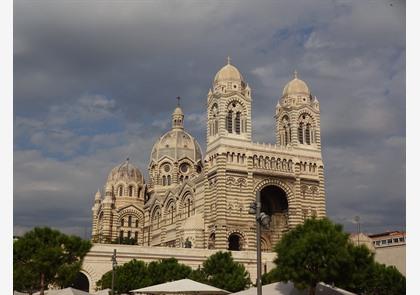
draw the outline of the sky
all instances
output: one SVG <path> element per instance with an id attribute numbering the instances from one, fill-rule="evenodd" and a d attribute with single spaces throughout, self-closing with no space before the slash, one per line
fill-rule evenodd
<path id="1" fill-rule="evenodd" d="M 35 226 L 51 226 L 68 233 L 89 237 L 91 224 L 91 209 L 96 191 L 103 186 L 110 170 L 128 157 L 146 175 L 152 144 L 170 128 L 170 117 L 179 95 L 185 116 L 185 127 L 200 143 L 205 151 L 206 96 L 216 73 L 225 63 L 228 55 L 252 88 L 253 141 L 275 143 L 274 122 L 275 107 L 284 87 L 296 70 L 320 102 L 322 150 L 325 170 L 327 215 L 336 222 L 343 224 L 346 231 L 356 231 L 354 217 L 359 215 L 362 231 L 370 233 L 405 229 L 406 190 L 405 185 L 405 66 L 405 1 L 385 0 L 238 1 L 26 1 L 18 0 L 14 2 L 13 39 L 13 151 L 13 233 L 18 236 Z"/>

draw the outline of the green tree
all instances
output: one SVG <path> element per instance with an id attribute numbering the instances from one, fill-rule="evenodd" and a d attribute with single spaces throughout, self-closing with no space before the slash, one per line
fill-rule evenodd
<path id="1" fill-rule="evenodd" d="M 291 281 L 300 289 L 309 288 L 309 294 L 314 295 L 317 283 L 323 282 L 337 286 L 359 294 L 374 295 L 392 295 L 405 294 L 405 278 L 396 268 L 379 264 L 374 261 L 374 254 L 365 246 L 356 246 L 348 240 L 348 235 L 342 231 L 342 226 L 334 223 L 325 218 L 320 220 L 314 219 L 305 220 L 305 223 L 288 232 L 276 246 L 277 257 L 275 261 L 277 265 L 276 269 L 267 275 L 265 281 L 272 281 L 279 280 L 284 282 Z"/>
<path id="2" fill-rule="evenodd" d="M 341 275 L 336 279 L 335 284 L 340 287 L 345 289 L 359 294 L 365 292 L 370 284 L 373 275 L 374 263 L 374 254 L 364 245 L 359 246 L 355 246 L 353 243 L 349 242 L 347 246 L 348 256 L 348 261 L 347 261 L 341 265 Z"/>
<path id="3" fill-rule="evenodd" d="M 187 278 L 191 274 L 192 270 L 189 266 L 179 263 L 177 259 L 173 258 L 169 258 L 167 259 L 163 259 L 158 261 L 154 261 L 148 264 L 148 272 L 150 277 L 152 281 L 152 285 L 154 285 L 166 282 Z"/>
<path id="4" fill-rule="evenodd" d="M 277 265 L 277 275 L 279 280 L 285 282 L 292 281 L 298 289 L 309 288 L 309 294 L 314 295 L 317 283 L 322 282 L 331 284 L 339 281 L 342 274 L 342 267 L 348 263 L 350 255 L 348 249 L 348 234 L 344 233 L 341 225 L 334 224 L 326 218 L 324 219 L 309 219 L 303 224 L 288 232 L 276 246 L 277 258 L 274 260 Z"/>
<path id="5" fill-rule="evenodd" d="M 148 274 L 147 265 L 142 261 L 133 259 L 129 262 L 122 265 L 116 267 L 115 272 L 114 291 L 118 294 L 127 293 L 131 290 L 139 288 L 146 287 L 152 285 L 152 281 Z M 112 274 L 112 270 L 103 275 L 101 279 L 97 283 L 98 290 L 99 289 L 111 288 Z"/>
<path id="6" fill-rule="evenodd" d="M 220 251 L 210 256 L 203 264 L 203 267 L 199 270 L 193 272 L 192 277 L 204 283 L 232 292 L 237 292 L 248 288 L 251 284 L 250 276 L 243 264 L 234 261 L 231 252 L 224 252 Z"/>
<path id="7" fill-rule="evenodd" d="M 365 278 L 369 280 L 367 285 L 363 293 L 369 295 L 391 295 L 406 294 L 406 280 L 404 276 L 393 266 L 388 266 L 375 262 L 373 265 L 373 270 L 368 278 Z"/>
<path id="8" fill-rule="evenodd" d="M 208 284 L 206 277 L 207 277 L 202 268 L 199 266 L 200 267 L 196 269 L 191 272 L 188 278 L 195 281 L 204 283 Z"/>
<path id="9" fill-rule="evenodd" d="M 76 277 L 81 267 L 83 258 L 91 248 L 91 243 L 75 236 L 69 236 L 47 227 L 41 228 L 37 227 L 27 233 L 13 244 L 13 259 L 14 285 L 16 290 L 30 293 L 36 290 L 40 290 L 40 295 L 44 295 L 44 289 L 50 284 L 54 284 L 60 287 L 66 287 L 70 285 Z"/>
<path id="10" fill-rule="evenodd" d="M 278 277 L 277 273 L 277 269 L 275 268 L 272 269 L 272 270 L 268 272 L 263 274 L 261 278 L 262 282 L 262 285 L 270 284 L 278 281 L 277 277 Z"/>

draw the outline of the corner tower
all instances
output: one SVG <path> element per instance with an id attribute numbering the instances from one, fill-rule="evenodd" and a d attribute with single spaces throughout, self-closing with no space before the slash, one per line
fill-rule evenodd
<path id="1" fill-rule="evenodd" d="M 251 110 L 251 90 L 250 88 L 237 68 L 231 64 L 230 58 L 228 56 L 227 64 L 216 73 L 213 83 L 213 88 L 209 90 L 207 98 L 207 139 L 208 151 L 221 138 L 250 142 L 252 133 Z"/>
<path id="2" fill-rule="evenodd" d="M 290 147 L 308 149 L 321 151 L 320 124 L 320 114 L 319 103 L 316 97 L 312 96 L 308 86 L 303 80 L 299 79 L 295 70 L 293 79 L 285 85 L 282 95 L 276 108 L 276 141 L 278 145 L 285 147 L 290 146 Z"/>

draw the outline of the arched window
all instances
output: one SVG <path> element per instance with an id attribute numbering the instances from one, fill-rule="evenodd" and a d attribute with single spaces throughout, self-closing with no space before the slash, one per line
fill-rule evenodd
<path id="1" fill-rule="evenodd" d="M 173 224 L 174 222 L 175 210 L 175 206 L 173 202 L 170 206 L 169 210 L 170 218 L 170 223 Z"/>
<path id="2" fill-rule="evenodd" d="M 131 231 L 128 231 L 127 236 L 129 238 L 131 238 Z"/>
<path id="3" fill-rule="evenodd" d="M 166 186 L 166 176 L 163 176 L 162 179 L 162 185 L 165 186 Z"/>
<path id="4" fill-rule="evenodd" d="M 132 225 L 132 216 L 129 216 L 128 219 L 128 227 L 131 227 Z"/>
<path id="5" fill-rule="evenodd" d="M 235 118 L 235 132 L 238 134 L 242 133 L 241 132 L 241 125 L 240 127 L 241 119 L 241 113 L 239 112 L 237 112 Z"/>
<path id="6" fill-rule="evenodd" d="M 135 222 L 135 227 L 138 228 L 139 226 L 139 222 L 138 218 Z"/>
<path id="7" fill-rule="evenodd" d="M 169 174 L 167 177 L 167 181 L 168 185 L 171 185 L 171 177 Z"/>
<path id="8" fill-rule="evenodd" d="M 123 219 L 125 218 L 121 219 L 121 226 L 124 227 L 125 220 Z"/>
<path id="9" fill-rule="evenodd" d="M 138 188 L 137 198 L 140 198 L 140 194 L 141 190 L 142 189 Z"/>
<path id="10" fill-rule="evenodd" d="M 214 130 L 215 128 L 214 133 L 217 134 L 218 134 L 218 121 L 216 118 L 214 124 L 215 127 Z"/>
<path id="11" fill-rule="evenodd" d="M 307 123 L 305 133 L 305 138 L 306 144 L 309 144 L 307 145 L 311 144 L 311 124 L 309 123 Z"/>
<path id="12" fill-rule="evenodd" d="M 129 186 L 129 195 L 130 197 L 133 196 L 133 186 Z"/>
<path id="13" fill-rule="evenodd" d="M 138 233 L 136 230 L 135 235 L 135 239 L 137 243 L 138 240 Z"/>
<path id="14" fill-rule="evenodd" d="M 121 229 L 119 237 L 121 241 L 123 239 L 124 233 Z"/>
<path id="15" fill-rule="evenodd" d="M 119 196 L 123 196 L 123 187 L 121 186 L 119 186 L 118 190 L 118 194 Z"/>
<path id="16" fill-rule="evenodd" d="M 155 229 L 159 228 L 160 216 L 160 209 L 156 208 L 152 216 L 152 228 Z"/>
<path id="17" fill-rule="evenodd" d="M 315 136 L 314 135 L 314 122 L 312 118 L 309 114 L 306 113 L 301 115 L 298 120 L 299 121 L 298 134 L 299 143 L 304 144 L 310 145 L 315 142 L 314 141 Z"/>
<path id="18" fill-rule="evenodd" d="M 300 143 L 303 144 L 304 142 L 304 124 L 302 121 L 300 124 L 299 122 L 298 133 L 298 138 Z"/>
<path id="19" fill-rule="evenodd" d="M 230 109 L 230 111 L 228 111 L 228 113 L 226 121 L 226 128 L 229 133 L 232 133 L 232 123 L 233 117 L 233 113 Z"/>
<path id="20" fill-rule="evenodd" d="M 280 138 L 280 145 L 284 145 L 285 146 L 291 143 L 291 129 L 290 122 L 288 116 L 283 116 L 283 117 L 281 121 L 281 125 L 279 126 Z"/>

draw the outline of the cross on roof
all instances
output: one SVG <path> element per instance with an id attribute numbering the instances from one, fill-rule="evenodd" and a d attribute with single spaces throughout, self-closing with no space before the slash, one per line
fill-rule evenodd
<path id="1" fill-rule="evenodd" d="M 177 96 L 176 99 L 178 100 L 177 105 L 178 106 L 180 106 L 180 98 L 181 100 L 180 96 Z"/>
<path id="2" fill-rule="evenodd" d="M 230 64 L 231 60 L 230 56 L 228 56 L 227 59 L 227 63 Z"/>

